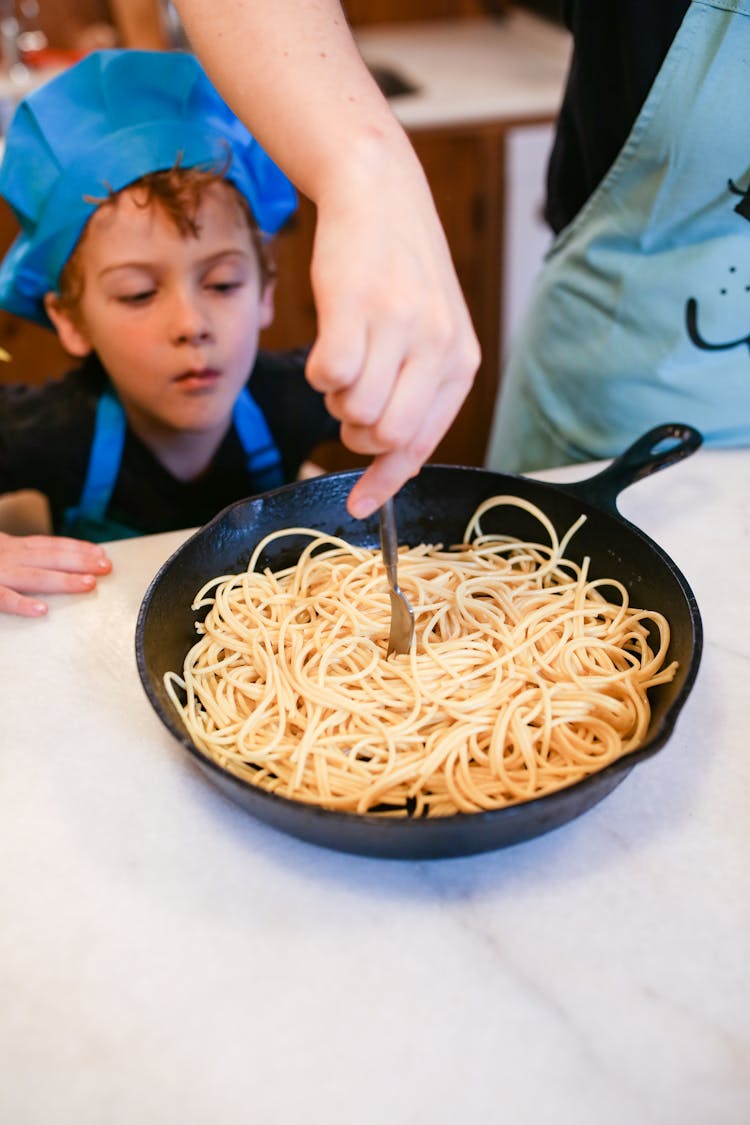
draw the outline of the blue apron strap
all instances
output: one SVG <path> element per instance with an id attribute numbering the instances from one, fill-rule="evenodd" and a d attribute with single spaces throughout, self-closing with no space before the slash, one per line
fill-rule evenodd
<path id="1" fill-rule="evenodd" d="M 257 490 L 262 491 L 277 487 L 285 483 L 280 453 L 274 441 L 264 415 L 246 387 L 239 396 L 233 409 L 233 421 L 245 454 L 247 469 Z"/>
<path id="2" fill-rule="evenodd" d="M 109 386 L 102 394 L 97 405 L 94 432 L 85 479 L 78 505 L 65 511 L 62 532 L 99 541 L 139 533 L 107 521 L 106 514 L 119 473 L 126 435 L 127 425 L 124 409 Z M 235 403 L 233 421 L 246 457 L 246 465 L 256 491 L 267 491 L 285 483 L 281 458 L 261 410 L 245 387 Z"/>
<path id="3" fill-rule="evenodd" d="M 107 387 L 97 403 L 94 433 L 85 479 L 77 510 L 80 517 L 88 520 L 103 521 L 114 489 L 119 471 L 125 442 L 127 424 L 124 409 L 112 391 Z"/>

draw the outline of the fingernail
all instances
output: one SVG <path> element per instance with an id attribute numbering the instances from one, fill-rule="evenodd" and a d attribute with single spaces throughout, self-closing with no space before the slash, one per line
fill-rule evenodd
<path id="1" fill-rule="evenodd" d="M 95 576 L 89 574 L 85 574 L 80 576 L 80 580 L 81 584 L 84 588 L 92 588 L 96 584 L 96 580 Z"/>
<path id="2" fill-rule="evenodd" d="M 108 570 L 111 565 L 110 560 L 105 556 L 97 561 L 97 566 L 99 570 Z"/>
<path id="3" fill-rule="evenodd" d="M 350 511 L 354 518 L 361 519 L 365 519 L 377 510 L 378 505 L 371 497 L 358 497 L 350 504 Z"/>
<path id="4" fill-rule="evenodd" d="M 37 602 L 33 602 L 30 608 L 32 614 L 39 616 L 46 615 L 48 606 L 45 603 Z"/>

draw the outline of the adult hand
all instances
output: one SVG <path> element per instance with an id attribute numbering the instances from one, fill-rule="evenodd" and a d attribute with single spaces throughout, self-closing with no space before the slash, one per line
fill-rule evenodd
<path id="1" fill-rule="evenodd" d="M 367 517 L 422 467 L 446 432 L 470 388 L 480 359 L 479 347 L 424 174 L 410 147 L 404 145 L 395 165 L 391 154 L 375 150 L 358 161 L 354 153 L 334 184 L 335 190 L 318 201 L 318 216 L 311 276 L 318 317 L 318 335 L 307 365 L 308 380 L 325 395 L 329 411 L 342 422 L 341 440 L 354 451 L 375 457 L 350 494 L 347 505 L 354 517 Z"/>
<path id="2" fill-rule="evenodd" d="M 95 588 L 97 579 L 111 572 L 112 565 L 101 546 L 68 538 L 37 535 L 29 536 L 15 536 L 0 532 L 0 613 L 31 617 L 43 616 L 47 611 L 47 604 L 31 594 L 79 593 L 89 592 Z"/>

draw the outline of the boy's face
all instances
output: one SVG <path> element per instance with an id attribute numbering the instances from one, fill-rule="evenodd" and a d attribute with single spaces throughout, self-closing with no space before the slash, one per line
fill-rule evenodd
<path id="1" fill-rule="evenodd" d="M 262 288 L 259 263 L 250 232 L 230 185 L 220 182 L 208 189 L 197 215 L 198 237 L 182 236 L 159 205 L 139 206 L 137 190 L 127 190 L 92 215 L 79 248 L 84 290 L 74 319 L 52 299 L 47 306 L 64 347 L 78 357 L 95 350 L 116 388 L 135 431 L 158 447 L 159 439 L 170 440 L 179 431 L 222 436 L 229 424 L 233 405 L 255 362 L 260 330 L 270 324 L 273 314 L 272 285 Z"/>

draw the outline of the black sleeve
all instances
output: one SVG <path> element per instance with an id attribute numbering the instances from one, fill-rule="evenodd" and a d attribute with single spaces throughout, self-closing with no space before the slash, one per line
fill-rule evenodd
<path id="1" fill-rule="evenodd" d="M 25 475 L 28 468 L 28 457 L 18 457 L 18 441 L 13 439 L 18 428 L 16 419 L 19 413 L 23 414 L 25 405 L 23 401 L 30 387 L 1 385 L 0 390 L 0 494 L 31 486 L 26 482 Z"/>
<path id="2" fill-rule="evenodd" d="M 312 388 L 305 378 L 304 371 L 308 351 L 303 349 L 275 353 L 260 351 L 249 384 L 252 395 L 264 414 L 281 455 L 286 480 L 294 480 L 301 464 L 319 444 L 339 438 L 339 424 L 326 409 L 323 396 Z"/>
<path id="3" fill-rule="evenodd" d="M 77 371 L 42 386 L 13 385 L 0 387 L 0 493 L 25 488 L 36 489 L 48 497 L 54 514 L 77 501 L 85 475 L 94 424 L 96 393 L 87 380 Z"/>
<path id="4" fill-rule="evenodd" d="M 554 232 L 558 232 L 572 220 L 606 174 L 628 137 L 689 5 L 689 0 L 563 0 L 562 9 L 564 20 L 573 35 L 574 50 L 548 169 L 546 217 Z"/>

